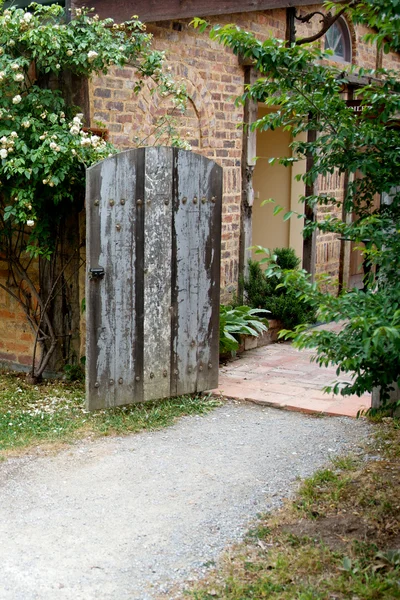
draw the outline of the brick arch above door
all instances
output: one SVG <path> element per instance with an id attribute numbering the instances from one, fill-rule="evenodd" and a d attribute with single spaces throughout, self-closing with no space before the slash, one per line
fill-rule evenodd
<path id="1" fill-rule="evenodd" d="M 157 143 L 169 144 L 167 134 L 157 138 L 164 127 L 159 122 L 167 111 L 173 116 L 174 126 L 182 138 L 192 144 L 193 148 L 198 151 L 215 148 L 215 107 L 206 82 L 195 68 L 179 63 L 170 63 L 171 73 L 176 82 L 184 85 L 188 95 L 187 111 L 185 115 L 173 110 L 171 99 L 157 94 L 152 81 L 145 82 L 139 94 L 134 93 L 133 89 L 137 80 L 133 68 L 113 69 L 106 75 L 94 77 L 90 92 L 92 125 L 102 121 L 109 131 L 111 141 L 122 149 L 140 145 L 153 145 Z"/>

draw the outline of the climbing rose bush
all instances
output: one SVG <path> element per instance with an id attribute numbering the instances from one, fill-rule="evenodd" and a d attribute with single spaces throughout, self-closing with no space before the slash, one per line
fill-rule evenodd
<path id="1" fill-rule="evenodd" d="M 73 20 L 67 20 L 63 7 L 32 4 L 25 10 L 13 8 L 1 11 L 0 18 L 0 193 L 2 224 L 0 239 L 12 222 L 14 226 L 28 226 L 31 234 L 25 249 L 33 255 L 51 254 L 54 222 L 57 210 L 74 200 L 82 192 L 86 167 L 116 152 L 113 146 L 84 128 L 83 115 L 78 108 L 69 104 L 66 83 L 69 75 L 89 77 L 94 73 L 106 72 L 113 65 L 121 67 L 129 63 L 135 67 L 137 77 L 134 91 L 139 92 L 147 78 L 154 81 L 153 89 L 163 96 L 169 96 L 176 107 L 183 108 L 185 97 L 184 86 L 176 86 L 167 70 L 163 68 L 164 54 L 151 49 L 151 35 L 146 33 L 145 26 L 134 16 L 130 22 L 120 25 L 110 19 L 100 20 L 98 16 L 86 10 L 77 9 Z"/>

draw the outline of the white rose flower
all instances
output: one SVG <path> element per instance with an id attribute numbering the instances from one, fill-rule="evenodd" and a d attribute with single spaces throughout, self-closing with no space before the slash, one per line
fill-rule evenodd
<path id="1" fill-rule="evenodd" d="M 0 71 L 0 81 L 4 79 L 5 75 L 5 72 L 4 71 Z"/>
<path id="2" fill-rule="evenodd" d="M 18 138 L 18 136 L 17 132 L 13 131 L 12 131 L 10 135 L 12 138 Z"/>
<path id="3" fill-rule="evenodd" d="M 50 181 L 49 184 L 50 187 L 54 187 L 54 182 Z"/>
<path id="4" fill-rule="evenodd" d="M 8 154 L 8 153 L 7 149 L 3 148 L 1 149 L 0 150 L 0 158 L 3 159 L 7 158 Z"/>
<path id="5" fill-rule="evenodd" d="M 9 46 L 13 47 L 14 45 L 15 47 L 15 41 L 12 39 L 7 42 Z"/>
<path id="6" fill-rule="evenodd" d="M 47 115 L 47 112 L 43 112 L 40 116 L 42 119 L 46 119 Z"/>
<path id="7" fill-rule="evenodd" d="M 69 49 L 68 48 L 67 53 L 66 51 L 67 56 L 72 56 L 73 54 L 73 50 Z"/>
<path id="8" fill-rule="evenodd" d="M 91 141 L 90 138 L 82 138 L 80 144 L 81 142 L 81 146 L 86 147 L 84 146 L 89 146 L 91 145 Z"/>
<path id="9" fill-rule="evenodd" d="M 70 133 L 73 135 L 78 135 L 80 130 L 78 126 L 77 125 L 73 125 L 70 129 Z"/>
<path id="10" fill-rule="evenodd" d="M 16 63 L 14 63 L 11 65 L 11 69 L 14 70 L 19 70 L 20 66 Z"/>
<path id="11" fill-rule="evenodd" d="M 73 156 L 76 156 L 76 151 L 77 150 L 73 149 L 72 148 L 71 153 Z"/>
<path id="12" fill-rule="evenodd" d="M 12 100 L 13 104 L 18 104 L 22 101 L 22 97 L 20 95 L 16 95 Z"/>
<path id="13" fill-rule="evenodd" d="M 14 76 L 14 80 L 18 82 L 24 80 L 24 75 L 21 73 L 19 73 Z"/>
<path id="14" fill-rule="evenodd" d="M 32 13 L 28 12 L 27 11 L 24 15 L 23 20 L 27 23 L 29 23 L 31 21 L 33 17 Z"/>
<path id="15" fill-rule="evenodd" d="M 89 60 L 89 61 L 93 61 L 98 55 L 98 53 L 94 51 L 89 51 L 87 55 L 87 56 Z"/>
<path id="16" fill-rule="evenodd" d="M 26 225 L 29 227 L 33 227 L 35 224 L 34 220 L 27 220 Z"/>
<path id="17" fill-rule="evenodd" d="M 80 125 L 81 123 L 81 119 L 77 116 L 74 117 L 72 122 L 76 125 Z"/>
<path id="18" fill-rule="evenodd" d="M 8 140 L 6 136 L 3 136 L 0 140 L 0 141 L 3 145 L 7 144 Z"/>
<path id="19" fill-rule="evenodd" d="M 60 69 L 61 67 L 61 66 L 58 62 L 56 65 L 56 69 Z"/>
<path id="20" fill-rule="evenodd" d="M 50 147 L 52 150 L 56 150 L 57 146 L 58 145 L 54 142 L 52 142 L 50 143 Z"/>

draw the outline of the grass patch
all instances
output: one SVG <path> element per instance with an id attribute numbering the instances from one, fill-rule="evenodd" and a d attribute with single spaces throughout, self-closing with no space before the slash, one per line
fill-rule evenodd
<path id="1" fill-rule="evenodd" d="M 27 384 L 23 376 L 12 374 L 0 374 L 0 452 L 15 450 L 41 443 L 69 442 L 88 435 L 101 436 L 132 433 L 144 430 L 153 430 L 173 424 L 177 418 L 186 415 L 205 414 L 222 403 L 215 398 L 204 396 L 187 396 L 93 412 L 86 411 L 84 405 L 84 386 L 80 383 L 48 382 L 35 386 Z"/>
<path id="2" fill-rule="evenodd" d="M 320 470 L 301 483 L 295 498 L 287 502 L 281 510 L 261 516 L 242 544 L 229 550 L 209 576 L 181 597 L 199 600 L 256 600 L 266 598 L 273 600 L 390 600 L 400 598 L 400 420 L 384 419 L 376 427 L 376 435 L 366 448 L 364 455 L 350 455 L 333 459 L 328 467 Z"/>

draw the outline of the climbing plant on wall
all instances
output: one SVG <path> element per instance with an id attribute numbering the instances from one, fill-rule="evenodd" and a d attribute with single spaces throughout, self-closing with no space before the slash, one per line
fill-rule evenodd
<path id="1" fill-rule="evenodd" d="M 184 106 L 185 92 L 183 86 L 175 85 L 164 66 L 164 53 L 152 50 L 151 37 L 137 17 L 124 24 L 115 24 L 112 19 L 101 20 L 90 11 L 77 9 L 72 20 L 59 5 L 47 6 L 32 3 L 27 10 L 12 8 L 0 11 L 0 261 L 8 273 L 7 280 L 0 281 L 0 287 L 22 306 L 36 338 L 31 375 L 36 380 L 41 377 L 59 341 L 60 333 L 56 330 L 52 308 L 53 300 L 63 287 L 68 287 L 67 267 L 79 268 L 79 247 L 70 247 L 67 254 L 62 242 L 63 229 L 70 214 L 82 207 L 86 167 L 117 151 L 100 135 L 86 128 L 84 114 L 73 103 L 74 89 L 94 73 L 106 72 L 112 66 L 121 67 L 129 63 L 136 71 L 135 92 L 139 92 L 146 80 L 152 78 L 154 91 L 167 98 L 179 109 Z"/>

